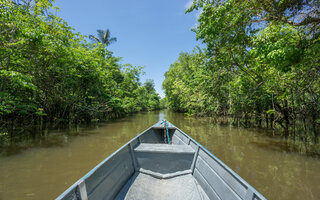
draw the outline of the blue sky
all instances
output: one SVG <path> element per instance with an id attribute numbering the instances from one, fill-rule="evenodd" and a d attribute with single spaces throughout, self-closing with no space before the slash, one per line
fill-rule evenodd
<path id="1" fill-rule="evenodd" d="M 191 52 L 194 47 L 201 43 L 196 41 L 195 33 L 190 30 L 195 26 L 197 13 L 184 14 L 185 10 L 192 2 L 192 0 L 95 0 L 56 0 L 56 4 L 61 10 L 57 15 L 63 18 L 70 26 L 74 28 L 83 35 L 96 34 L 96 29 L 105 29 L 109 28 L 112 37 L 117 37 L 117 42 L 110 45 L 108 49 L 114 52 L 114 55 L 123 58 L 121 62 L 123 64 L 129 63 L 136 66 L 144 66 L 145 75 L 140 78 L 143 83 L 146 79 L 153 79 L 155 83 L 155 87 L 160 96 L 164 98 L 164 92 L 161 85 L 164 79 L 164 74 L 169 68 L 172 63 L 177 60 L 180 52 Z"/>

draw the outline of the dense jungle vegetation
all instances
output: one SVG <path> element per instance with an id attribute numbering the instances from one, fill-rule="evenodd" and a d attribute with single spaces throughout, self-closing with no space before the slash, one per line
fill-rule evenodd
<path id="1" fill-rule="evenodd" d="M 24 1 L 0 0 L 0 7 L 1 12 L 0 17 L 0 127 L 3 131 L 17 127 L 23 127 L 47 124 L 74 124 L 85 123 L 119 117 L 128 113 L 158 109 L 160 104 L 160 98 L 154 88 L 153 80 L 147 80 L 144 84 L 140 83 L 139 78 L 142 68 L 127 64 L 123 65 L 119 62 L 121 58 L 114 57 L 112 52 L 106 48 L 116 38 L 110 38 L 110 30 L 104 31 L 98 30 L 98 36 L 90 35 L 90 38 L 96 41 L 96 43 L 87 42 L 86 37 L 78 33 L 61 18 L 53 14 L 59 9 L 52 5 L 53 1 L 41 0 Z"/>
<path id="2" fill-rule="evenodd" d="M 198 40 L 202 41 L 205 45 L 205 49 L 197 48 L 191 53 L 181 53 L 177 61 L 171 65 L 170 70 L 166 72 L 163 87 L 165 91 L 168 107 L 177 111 L 186 112 L 191 115 L 204 116 L 232 116 L 233 122 L 238 125 L 274 128 L 282 129 L 285 136 L 291 136 L 299 138 L 306 142 L 318 143 L 320 128 L 320 13 L 320 4 L 318 0 L 305 1 L 285 0 L 281 1 L 267 0 L 229 0 L 225 1 L 215 0 L 195 0 L 193 4 L 186 12 L 191 12 L 199 9 L 198 25 L 193 30 L 196 34 Z"/>

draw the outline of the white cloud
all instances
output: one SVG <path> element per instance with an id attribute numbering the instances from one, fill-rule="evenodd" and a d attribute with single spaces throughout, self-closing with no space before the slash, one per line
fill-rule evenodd
<path id="1" fill-rule="evenodd" d="M 185 9 L 189 9 L 193 3 L 193 0 L 188 0 L 188 2 L 184 5 Z"/>

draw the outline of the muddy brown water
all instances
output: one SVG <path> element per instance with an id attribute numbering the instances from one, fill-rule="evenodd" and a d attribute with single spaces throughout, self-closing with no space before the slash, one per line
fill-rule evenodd
<path id="1" fill-rule="evenodd" d="M 319 158 L 310 157 L 296 153 L 288 152 L 279 146 L 282 142 L 282 138 L 272 138 L 263 133 L 263 130 L 252 130 L 214 125 L 204 118 L 188 118 L 182 114 L 164 110 L 146 113 L 135 114 L 126 118 L 106 123 L 101 123 L 96 128 L 80 130 L 80 136 L 70 136 L 66 134 L 56 134 L 54 130 L 49 133 L 49 140 L 53 140 L 48 147 L 43 146 L 31 147 L 19 153 L 0 157 L 0 199 L 6 200 L 35 199 L 53 199 L 58 196 L 65 190 L 100 162 L 139 133 L 161 119 L 165 118 L 188 134 L 214 154 L 268 199 L 320 199 L 320 162 Z"/>

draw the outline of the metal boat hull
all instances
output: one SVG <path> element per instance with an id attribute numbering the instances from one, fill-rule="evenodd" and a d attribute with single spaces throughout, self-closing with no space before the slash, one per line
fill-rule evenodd
<path id="1" fill-rule="evenodd" d="M 107 158 L 74 184 L 56 199 L 58 200 L 77 199 L 85 200 L 88 199 L 92 200 L 101 199 L 181 199 L 226 199 L 230 200 L 235 199 L 253 200 L 265 199 L 263 196 L 221 161 L 201 145 L 178 128 L 168 122 L 168 134 L 172 144 L 166 144 L 167 138 L 162 124 L 159 122 L 138 135 Z"/>

